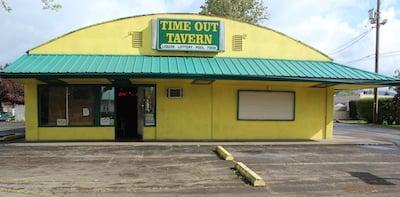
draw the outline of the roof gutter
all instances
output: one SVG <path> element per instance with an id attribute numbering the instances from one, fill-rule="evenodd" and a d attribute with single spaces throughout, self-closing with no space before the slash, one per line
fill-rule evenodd
<path id="1" fill-rule="evenodd" d="M 160 74 L 156 73 L 130 74 L 123 74 L 115 73 L 111 74 L 97 73 L 86 74 L 76 73 L 71 73 L 63 74 L 57 73 L 53 74 L 29 73 L 5 73 L 0 72 L 0 77 L 10 79 L 43 78 L 55 79 L 66 78 L 124 78 L 128 77 L 133 78 L 149 78 L 156 79 L 154 78 L 165 79 L 196 79 L 219 80 L 245 80 L 268 81 L 282 81 L 305 82 L 332 83 L 343 84 L 350 84 L 371 85 L 394 86 L 400 86 L 400 80 L 366 80 L 344 79 L 337 79 L 315 78 L 288 77 L 277 77 L 255 76 L 229 75 L 206 75 L 198 74 L 200 75 L 176 74 Z"/>

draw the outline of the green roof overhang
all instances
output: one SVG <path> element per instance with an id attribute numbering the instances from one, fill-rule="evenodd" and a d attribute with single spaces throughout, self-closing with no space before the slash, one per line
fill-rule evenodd
<path id="1" fill-rule="evenodd" d="M 143 56 L 117 55 L 27 55 L 21 57 L 10 65 L 8 65 L 0 72 L 0 76 L 6 78 L 48 78 L 52 79 L 63 78 L 127 78 L 155 78 L 178 79 L 196 79 L 219 80 L 252 80 L 275 81 L 312 82 L 317 82 L 329 84 L 356 84 L 371 85 L 394 86 L 400 85 L 400 81 L 394 78 L 362 70 L 328 61 L 284 60 L 253 58 L 232 58 L 178 57 Z"/>

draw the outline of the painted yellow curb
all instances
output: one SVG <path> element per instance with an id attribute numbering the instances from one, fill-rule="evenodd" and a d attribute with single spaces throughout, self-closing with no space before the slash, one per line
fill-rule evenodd
<path id="1" fill-rule="evenodd" d="M 251 183 L 251 185 L 258 187 L 265 186 L 266 184 L 264 180 L 257 174 L 249 168 L 244 164 L 241 162 L 237 162 L 235 166 L 235 169 L 244 177 Z"/>
<path id="2" fill-rule="evenodd" d="M 231 154 L 225 149 L 221 146 L 217 146 L 216 150 L 219 156 L 225 160 L 234 160 L 234 158 L 232 154 Z"/>

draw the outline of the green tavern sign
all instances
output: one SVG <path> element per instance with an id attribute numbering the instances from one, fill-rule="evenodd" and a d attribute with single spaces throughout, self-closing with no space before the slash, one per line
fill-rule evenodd
<path id="1" fill-rule="evenodd" d="M 216 52 L 224 50 L 224 27 L 223 22 L 219 21 L 207 20 L 199 20 L 177 19 L 154 19 L 152 24 L 153 36 L 153 49 L 159 50 L 178 51 L 188 51 L 211 52 Z"/>

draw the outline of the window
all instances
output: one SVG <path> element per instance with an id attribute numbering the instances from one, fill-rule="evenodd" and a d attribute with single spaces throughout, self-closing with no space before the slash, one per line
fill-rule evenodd
<path id="1" fill-rule="evenodd" d="M 96 105 L 96 101 L 97 87 L 85 86 L 62 87 L 48 86 L 39 86 L 40 104 L 40 126 L 93 126 L 95 123 Z"/>
<path id="2" fill-rule="evenodd" d="M 64 87 L 52 87 L 44 86 L 39 89 L 40 101 L 40 119 L 41 125 L 46 126 L 62 126 L 67 125 L 66 108 L 66 101 L 65 103 L 66 95 L 66 91 Z"/>
<path id="3" fill-rule="evenodd" d="M 68 97 L 68 125 L 87 125 L 89 126 L 94 125 L 95 112 L 96 98 L 96 94 L 97 90 L 96 87 L 84 87 L 86 86 L 81 87 L 77 86 L 77 87 L 67 87 Z"/>
<path id="4" fill-rule="evenodd" d="M 156 106 L 155 99 L 156 95 L 155 94 L 155 87 L 143 87 L 144 95 L 144 125 L 147 126 L 155 126 L 156 124 L 156 119 L 155 114 L 156 116 L 155 104 Z"/>
<path id="5" fill-rule="evenodd" d="M 74 85 L 62 86 L 40 85 L 38 86 L 39 104 L 39 125 L 44 127 L 65 126 L 114 126 L 116 118 L 115 99 L 115 88 L 110 86 L 90 85 Z M 156 126 L 156 88 L 153 86 L 140 86 L 134 89 L 141 93 L 137 95 L 139 111 L 132 111 L 132 113 L 138 113 L 138 120 L 141 119 L 141 126 Z"/>
<path id="6" fill-rule="evenodd" d="M 114 125 L 115 116 L 114 101 L 115 97 L 114 96 L 114 87 L 101 87 L 101 95 L 100 114 L 100 125 Z"/>
<path id="7" fill-rule="evenodd" d="M 262 91 L 238 91 L 238 119 L 241 120 L 294 120 L 295 116 L 295 93 L 293 92 Z"/>

